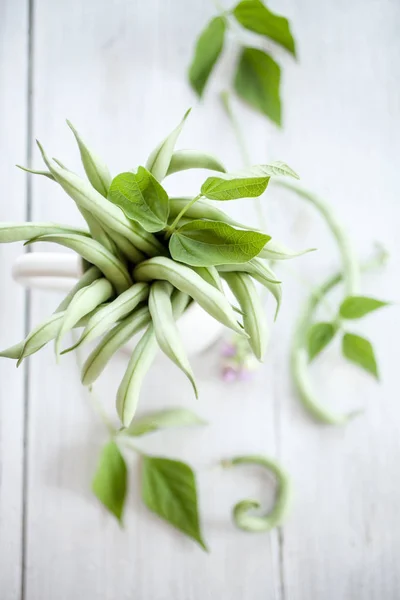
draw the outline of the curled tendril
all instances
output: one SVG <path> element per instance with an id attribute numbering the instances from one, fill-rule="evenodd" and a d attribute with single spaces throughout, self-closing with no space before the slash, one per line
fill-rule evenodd
<path id="1" fill-rule="evenodd" d="M 263 467 L 273 474 L 277 482 L 276 499 L 273 507 L 268 513 L 261 515 L 253 514 L 252 510 L 261 508 L 260 503 L 256 500 L 250 499 L 246 499 L 237 503 L 233 508 L 233 519 L 237 527 L 248 532 L 263 532 L 268 531 L 282 524 L 287 514 L 290 503 L 291 491 L 291 484 L 288 476 L 276 461 L 259 455 L 248 455 L 246 456 L 239 456 L 232 459 L 223 461 L 223 466 L 228 467 L 242 465 L 254 465 Z"/>

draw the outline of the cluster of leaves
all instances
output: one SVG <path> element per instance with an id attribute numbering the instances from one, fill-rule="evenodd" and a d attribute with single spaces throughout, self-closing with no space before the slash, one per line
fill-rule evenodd
<path id="1" fill-rule="evenodd" d="M 198 542 L 203 549 L 207 550 L 201 530 L 198 508 L 198 495 L 195 476 L 191 467 L 183 462 L 166 458 L 147 455 L 141 452 L 137 454 L 141 464 L 141 493 L 142 499 L 147 508 L 188 536 Z M 164 410 L 135 419 L 130 427 L 113 432 L 111 438 L 103 447 L 92 485 L 93 492 L 107 509 L 122 523 L 128 490 L 128 467 L 123 454 L 130 448 L 130 440 L 165 428 L 201 425 L 206 423 L 186 408 Z"/>
<path id="2" fill-rule="evenodd" d="M 231 26 L 233 21 L 243 28 L 279 45 L 295 57 L 296 53 L 295 42 L 287 19 L 270 11 L 261 0 L 242 0 L 234 8 L 215 17 L 209 22 L 198 38 L 193 59 L 189 71 L 189 77 L 191 85 L 198 95 L 202 96 L 208 80 L 223 50 L 227 29 Z M 270 54 L 259 48 L 249 47 L 241 45 L 239 56 L 234 77 L 233 86 L 236 94 L 253 108 L 270 118 L 276 125 L 281 126 L 282 114 L 280 92 L 281 69 L 279 65 Z"/>
<path id="3" fill-rule="evenodd" d="M 140 462 L 141 474 L 141 495 L 144 503 L 148 509 L 190 538 L 197 542 L 207 552 L 200 522 L 198 503 L 198 493 L 195 474 L 190 466 L 184 462 L 163 457 L 146 455 L 131 442 L 140 437 L 164 429 L 201 425 L 206 423 L 190 410 L 182 408 L 172 408 L 163 410 L 135 419 L 129 428 L 111 431 L 111 438 L 103 447 L 92 485 L 93 492 L 108 511 L 114 515 L 122 525 L 128 490 L 129 469 L 124 454 L 129 450 L 134 450 Z M 281 524 L 286 515 L 290 505 L 291 485 L 287 475 L 276 462 L 265 457 L 256 455 L 238 456 L 221 462 L 222 468 L 244 465 L 260 466 L 276 479 L 277 487 L 275 504 L 267 513 L 260 515 L 254 514 L 254 508 L 260 508 L 260 503 L 255 500 L 246 499 L 239 502 L 233 507 L 232 518 L 237 527 L 246 531 L 255 532 L 267 531 Z"/>
<path id="4" fill-rule="evenodd" d="M 318 322 L 313 324 L 310 328 L 308 334 L 308 351 L 311 362 L 335 337 L 340 331 L 342 334 L 342 353 L 345 358 L 359 366 L 378 379 L 378 369 L 374 351 L 371 342 L 365 338 L 353 333 L 346 331 L 343 322 L 355 320 L 362 318 L 378 309 L 388 305 L 388 302 L 365 296 L 348 296 L 341 303 L 337 317 L 333 321 L 327 322 Z"/>

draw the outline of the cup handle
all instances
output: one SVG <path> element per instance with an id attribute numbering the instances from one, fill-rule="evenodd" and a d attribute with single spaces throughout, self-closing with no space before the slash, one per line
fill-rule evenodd
<path id="1" fill-rule="evenodd" d="M 22 255 L 15 260 L 12 269 L 12 273 L 14 280 L 26 287 L 31 288 L 65 292 L 70 290 L 82 273 L 81 262 L 80 258 L 76 255 L 63 253 L 47 253 L 33 252 Z"/>

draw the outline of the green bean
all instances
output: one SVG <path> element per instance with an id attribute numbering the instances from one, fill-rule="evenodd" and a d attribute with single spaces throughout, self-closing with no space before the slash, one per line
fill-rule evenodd
<path id="1" fill-rule="evenodd" d="M 107 198 L 108 192 L 112 179 L 111 175 L 108 168 L 102 160 L 86 146 L 80 135 L 68 119 L 67 121 L 68 125 L 72 131 L 75 137 L 79 147 L 82 162 L 87 176 L 92 186 L 103 196 Z"/>
<path id="2" fill-rule="evenodd" d="M 263 260 L 257 258 L 253 258 L 247 262 L 243 263 L 224 265 L 219 265 L 217 268 L 219 272 L 246 272 L 262 283 L 266 282 L 274 284 L 280 284 L 281 282 L 277 280 L 276 276 L 273 272 Z"/>
<path id="3" fill-rule="evenodd" d="M 163 281 L 156 281 L 151 286 L 149 300 L 149 308 L 152 319 L 154 331 L 158 344 L 161 349 L 185 374 L 191 382 L 196 398 L 198 397 L 197 389 L 193 373 L 182 342 L 173 314 L 171 299 L 172 285 Z"/>
<path id="4" fill-rule="evenodd" d="M 97 311 L 89 321 L 80 338 L 73 346 L 62 352 L 63 354 L 91 341 L 100 336 L 108 330 L 110 326 L 124 318 L 134 310 L 140 302 L 145 301 L 149 294 L 149 286 L 144 283 L 136 283 L 120 295 L 113 301 Z"/>
<path id="5" fill-rule="evenodd" d="M 224 273 L 223 275 L 234 295 L 238 301 L 243 312 L 243 322 L 245 330 L 249 336 L 249 343 L 255 356 L 261 361 L 265 355 L 268 339 L 268 332 L 265 314 L 260 297 L 250 276 L 245 273 Z"/>
<path id="6" fill-rule="evenodd" d="M 59 356 L 59 351 L 62 338 L 67 332 L 73 328 L 78 321 L 96 308 L 101 304 L 107 301 L 114 293 L 111 283 L 106 278 L 100 278 L 76 293 L 65 312 L 56 340 L 55 348 L 56 352 L 56 356 Z"/>
<path id="7" fill-rule="evenodd" d="M 263 532 L 268 531 L 282 524 L 287 515 L 290 506 L 291 490 L 291 485 L 288 476 L 276 461 L 259 455 L 250 455 L 248 456 L 239 456 L 227 461 L 223 461 L 224 467 L 243 465 L 257 465 L 266 469 L 274 475 L 277 481 L 277 489 L 276 498 L 274 506 L 267 514 L 260 516 L 252 514 L 252 510 L 260 508 L 260 503 L 255 500 L 244 500 L 236 504 L 233 509 L 233 519 L 238 528 L 242 529 L 249 532 Z"/>
<path id="8" fill-rule="evenodd" d="M 85 386 L 89 386 L 98 378 L 112 356 L 138 332 L 151 322 L 151 318 L 147 306 L 136 310 L 127 316 L 104 336 L 91 353 L 86 360 L 82 369 L 81 380 Z"/>
<path id="9" fill-rule="evenodd" d="M 142 382 L 156 355 L 158 347 L 153 325 L 151 323 L 132 353 L 127 369 L 119 387 L 117 394 L 117 411 L 122 423 L 124 427 L 128 427 L 133 419 L 137 406 Z M 172 297 L 173 314 L 175 318 L 178 318 L 185 308 L 187 304 L 188 299 L 187 295 L 179 292 Z"/>
<path id="10" fill-rule="evenodd" d="M 146 254 L 151 256 L 166 253 L 165 249 L 155 236 L 147 232 L 137 224 L 129 220 L 124 214 L 120 208 L 107 200 L 86 181 L 69 171 L 50 161 L 40 144 L 38 144 L 44 160 L 56 180 L 76 203 L 79 208 L 89 211 L 108 230 L 110 229 L 119 233 L 125 237 L 137 248 Z"/>
<path id="11" fill-rule="evenodd" d="M 144 260 L 145 258 L 144 254 L 137 249 L 129 240 L 120 234 L 114 231 L 110 230 L 109 235 L 114 242 L 117 247 L 130 261 L 136 264 Z"/>
<path id="12" fill-rule="evenodd" d="M 114 285 L 117 292 L 121 293 L 130 287 L 132 280 L 124 264 L 99 243 L 93 239 L 73 234 L 66 234 L 64 235 L 47 235 L 38 237 L 28 242 L 46 242 L 57 243 L 73 250 L 85 259 L 99 268 L 110 282 Z"/>
<path id="13" fill-rule="evenodd" d="M 156 257 L 143 262 L 134 269 L 134 278 L 139 281 L 163 280 L 168 281 L 175 287 L 190 296 L 205 310 L 217 320 L 238 333 L 246 335 L 241 327 L 236 320 L 233 309 L 224 295 L 217 289 L 205 281 L 189 267 L 175 262 L 170 259 L 162 257 Z"/>
<path id="14" fill-rule="evenodd" d="M 28 173 L 33 174 L 44 176 L 48 178 L 53 181 L 55 181 L 55 179 L 52 174 L 48 171 L 38 170 L 28 168 L 21 165 L 16 165 L 17 167 L 18 168 Z"/>
<path id="15" fill-rule="evenodd" d="M 101 272 L 96 266 L 91 266 L 80 278 L 79 280 L 59 305 L 54 312 L 58 312 L 63 311 L 68 307 L 71 301 L 77 292 L 83 288 L 89 285 L 102 276 Z"/>
<path id="16" fill-rule="evenodd" d="M 198 274 L 207 282 L 212 285 L 216 288 L 223 293 L 223 288 L 221 278 L 216 267 L 215 266 L 203 267 L 199 267 L 191 266 L 192 269 Z"/>
<path id="17" fill-rule="evenodd" d="M 35 353 L 50 341 L 56 337 L 58 333 L 64 315 L 64 311 L 59 311 L 61 312 L 55 313 L 43 321 L 30 332 L 26 339 L 7 349 L 0 352 L 0 357 L 18 359 L 17 367 L 24 358 Z M 90 315 L 80 320 L 75 326 L 80 327 L 85 324 Z"/>
<path id="18" fill-rule="evenodd" d="M 29 240 L 41 235 L 54 234 L 73 234 L 90 237 L 89 232 L 80 229 L 52 223 L 32 223 L 28 222 L 22 223 L 2 222 L 4 223 L 0 223 L 0 243 L 10 243 Z"/>
<path id="19" fill-rule="evenodd" d="M 228 265 L 217 266 L 218 271 L 222 273 L 231 272 L 245 272 L 249 274 L 271 292 L 276 301 L 277 305 L 274 318 L 276 319 L 278 315 L 281 303 L 282 295 L 282 287 L 280 282 L 276 280 L 276 276 L 268 266 L 260 259 L 252 259 L 252 260 L 242 264 Z"/>

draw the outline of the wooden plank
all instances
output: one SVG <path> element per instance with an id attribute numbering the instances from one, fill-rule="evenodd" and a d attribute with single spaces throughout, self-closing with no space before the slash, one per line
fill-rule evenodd
<path id="1" fill-rule="evenodd" d="M 23 0 L 5 0 L 0 7 L 0 177 L 2 184 L 2 193 L 0 199 L 0 220 L 18 221 L 24 220 L 26 211 L 26 177 L 14 167 L 15 163 L 26 161 L 27 69 L 27 2 Z M 24 412 L 24 369 L 16 370 L 13 362 L 2 359 L 0 363 L 0 560 L 0 597 L 5 600 L 16 600 L 20 597 L 22 546 L 23 434 Z M 12 281 L 11 267 L 14 260 L 22 251 L 21 245 L 1 245 L 0 250 L 1 309 L 0 314 L 0 347 L 4 348 L 24 338 L 25 306 L 24 290 Z"/>
<path id="2" fill-rule="evenodd" d="M 288 303 L 279 325 L 282 343 L 276 350 L 275 390 L 282 402 L 282 459 L 293 475 L 296 493 L 293 515 L 284 530 L 284 564 L 286 599 L 300 600 L 309 598 L 374 600 L 399 597 L 400 577 L 397 565 L 400 548 L 400 537 L 398 467 L 400 456 L 398 425 L 400 414 L 397 389 L 397 341 L 400 331 L 399 318 L 391 309 L 347 327 L 373 339 L 381 368 L 382 383 L 378 385 L 339 358 L 339 347 L 334 347 L 312 370 L 322 402 L 337 413 L 361 407 L 366 412 L 347 427 L 338 429 L 314 425 L 302 411 L 293 395 L 285 360 L 292 322 L 293 304 Z M 299 41 L 300 65 L 287 74 L 287 97 L 296 99 L 289 103 L 286 135 L 282 140 L 280 153 L 303 177 L 303 182 L 327 197 L 352 233 L 359 255 L 368 256 L 375 240 L 382 241 L 389 249 L 392 259 L 384 275 L 364 276 L 363 291 L 377 297 L 398 298 L 399 212 L 396 156 L 400 150 L 398 131 L 400 114 L 397 73 L 400 65 L 400 44 L 397 33 L 400 17 L 399 5 L 395 2 L 314 3 L 310 1 L 291 9 Z M 287 240 L 294 246 L 318 246 L 320 251 L 296 264 L 307 280 L 320 281 L 339 264 L 334 249 L 309 208 L 298 204 L 298 200 L 280 195 L 277 210 Z M 284 276 L 286 297 L 302 299 L 306 292 L 301 284 L 290 282 L 291 273 L 287 270 Z M 283 224 L 290 209 L 293 217 Z"/>
<path id="3" fill-rule="evenodd" d="M 207 430 L 157 435 L 146 443 L 148 451 L 186 459 L 198 469 L 205 533 L 212 552 L 210 557 L 145 511 L 139 499 L 137 467 L 132 465 L 131 497 L 126 515 L 126 530 L 120 531 L 114 521 L 103 513 L 90 493 L 90 483 L 100 447 L 107 437 L 79 385 L 74 357 L 66 357 L 56 369 L 50 348 L 32 359 L 30 443 L 28 557 L 26 587 L 28 600 L 68 600 L 75 595 L 103 600 L 119 597 L 188 600 L 229 596 L 233 600 L 254 600 L 279 597 L 276 536 L 250 536 L 235 530 L 230 522 L 231 505 L 243 496 L 264 497 L 264 482 L 247 470 L 223 473 L 216 464 L 223 457 L 246 452 L 275 452 L 273 403 L 268 394 L 271 372 L 268 364 L 251 386 L 225 387 L 218 378 L 215 354 L 195 364 L 202 390 L 202 400 L 195 408 L 213 423 Z M 63 121 L 68 116 L 106 157 L 114 173 L 143 162 L 152 148 L 177 123 L 189 105 L 196 102 L 183 77 L 195 35 L 213 9 L 200 1 L 188 7 L 186 2 L 170 4 L 160 0 L 114 2 L 83 3 L 79 0 L 59 4 L 46 0 L 37 0 L 35 16 L 35 133 L 51 153 L 75 168 L 79 162 L 72 138 Z M 209 107 L 196 110 L 182 136 L 181 147 L 196 147 L 219 154 L 234 166 L 239 163 L 231 132 L 216 99 L 210 101 Z M 142 399 L 143 409 L 180 404 L 193 407 L 190 389 L 174 366 L 160 362 L 145 384 Z M 73 203 L 49 181 L 37 180 L 34 185 L 34 218 L 70 222 L 77 219 Z M 127 361 L 120 355 L 97 387 L 100 398 L 112 415 L 116 387 Z M 57 299 L 43 293 L 33 295 L 33 322 L 39 321 L 53 309 Z M 170 181 L 170 190 L 183 194 L 201 182 L 199 174 Z M 254 140 L 260 131 L 259 120 L 248 115 L 247 125 Z M 253 147 L 253 153 L 263 155 L 264 140 L 262 136 Z"/>

